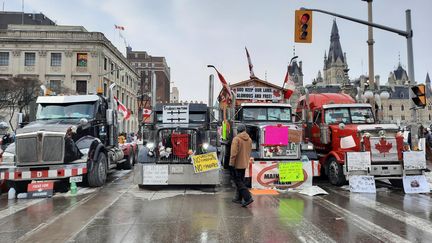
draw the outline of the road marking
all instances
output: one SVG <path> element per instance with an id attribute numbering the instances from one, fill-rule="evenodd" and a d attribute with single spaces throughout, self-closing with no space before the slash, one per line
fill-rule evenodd
<path id="1" fill-rule="evenodd" d="M 313 201 L 320 205 L 337 214 L 342 214 L 347 221 L 352 221 L 351 225 L 352 224 L 374 237 L 384 242 L 391 242 L 400 243 L 402 242 L 407 243 L 411 242 L 385 229 L 380 226 L 373 223 L 353 213 L 348 210 L 337 205 L 323 198 L 318 198 Z"/>
<path id="2" fill-rule="evenodd" d="M 426 220 L 417 217 L 410 214 L 394 208 L 388 206 L 384 204 L 370 199 L 360 194 L 353 194 L 345 195 L 333 189 L 327 189 L 333 192 L 347 198 L 354 199 L 355 203 L 357 203 L 377 211 L 402 222 L 410 225 L 416 228 L 421 230 L 432 234 L 432 223 Z"/>

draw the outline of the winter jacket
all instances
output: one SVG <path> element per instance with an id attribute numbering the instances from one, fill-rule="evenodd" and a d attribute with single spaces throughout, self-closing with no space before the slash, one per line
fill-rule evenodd
<path id="1" fill-rule="evenodd" d="M 240 133 L 233 139 L 231 147 L 230 163 L 229 164 L 237 169 L 246 169 L 249 163 L 252 145 L 252 141 L 248 134 L 244 131 L 245 132 Z"/>

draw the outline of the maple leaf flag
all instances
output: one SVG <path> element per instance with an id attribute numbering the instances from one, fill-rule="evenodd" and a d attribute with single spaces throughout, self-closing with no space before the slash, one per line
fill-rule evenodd
<path id="1" fill-rule="evenodd" d="M 128 120 L 129 119 L 131 114 L 129 109 L 127 109 L 127 107 L 120 102 L 117 97 L 114 96 L 114 98 L 117 104 L 117 110 L 123 114 L 123 118 L 124 120 Z"/>
<path id="2" fill-rule="evenodd" d="M 284 81 L 283 87 L 285 90 L 284 95 L 284 99 L 289 99 L 294 92 L 295 90 L 295 84 L 290 80 L 289 75 L 289 69 L 288 67 L 287 72 Z"/>
<path id="3" fill-rule="evenodd" d="M 126 29 L 124 28 L 126 27 L 122 26 L 115 25 L 115 29 L 124 30 Z"/>
<path id="4" fill-rule="evenodd" d="M 149 118 L 152 112 L 152 110 L 144 108 L 143 111 L 143 118 L 145 119 Z"/>
<path id="5" fill-rule="evenodd" d="M 389 153 L 389 151 L 390 151 L 392 147 L 392 143 L 388 143 L 385 139 L 381 139 L 375 146 L 375 150 L 376 149 L 380 152 L 378 153 L 383 153 L 385 157 L 385 153 Z"/>

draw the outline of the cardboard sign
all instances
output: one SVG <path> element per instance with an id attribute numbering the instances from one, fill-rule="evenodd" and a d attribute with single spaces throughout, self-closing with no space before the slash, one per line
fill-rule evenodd
<path id="1" fill-rule="evenodd" d="M 414 176 L 404 176 L 403 179 L 403 185 L 405 193 L 429 193 L 430 191 L 430 187 L 424 175 L 416 175 Z"/>
<path id="2" fill-rule="evenodd" d="M 162 119 L 163 123 L 188 123 L 189 121 L 189 106 L 187 105 L 164 105 L 163 108 Z"/>
<path id="3" fill-rule="evenodd" d="M 298 189 L 312 186 L 313 170 L 312 168 L 314 164 L 318 164 L 318 161 L 312 161 L 302 162 L 303 181 L 295 182 L 279 182 L 279 168 L 278 166 L 279 162 L 273 161 L 254 161 L 251 167 L 251 174 L 252 188 L 260 189 L 279 188 L 281 189 L 294 188 Z M 290 161 L 285 163 L 291 163 Z"/>
<path id="4" fill-rule="evenodd" d="M 289 129 L 288 136 L 288 141 L 294 143 L 300 143 L 302 140 L 302 132 L 301 130 Z"/>
<path id="5" fill-rule="evenodd" d="M 355 175 L 349 177 L 349 187 L 351 192 L 362 193 L 376 193 L 376 191 L 375 180 L 373 176 Z"/>
<path id="6" fill-rule="evenodd" d="M 279 163 L 279 181 L 282 182 L 295 182 L 302 181 L 304 180 L 303 169 L 303 163 L 301 162 L 288 162 L 282 163 L 283 162 Z"/>
<path id="7" fill-rule="evenodd" d="M 220 164 L 215 151 L 211 153 L 204 154 L 192 156 L 192 160 L 194 168 L 195 173 L 199 173 L 208 171 L 218 169 L 220 168 Z"/>
<path id="8" fill-rule="evenodd" d="M 348 171 L 366 171 L 371 168 L 371 161 L 370 152 L 347 152 L 346 155 L 346 163 Z"/>
<path id="9" fill-rule="evenodd" d="M 32 183 L 28 184 L 27 193 L 28 191 L 27 198 L 41 198 L 52 197 L 53 195 L 53 191 L 54 183 L 53 181 L 50 181 L 46 182 L 40 182 Z"/>
<path id="10" fill-rule="evenodd" d="M 168 165 L 143 165 L 143 185 L 167 185 L 168 183 Z"/>
<path id="11" fill-rule="evenodd" d="M 404 170 L 408 170 L 425 169 L 426 167 L 426 157 L 424 149 L 423 151 L 407 151 L 403 153 Z"/>
<path id="12" fill-rule="evenodd" d="M 285 147 L 288 143 L 288 127 L 268 126 L 265 129 L 265 136 L 264 140 L 266 145 L 285 145 Z"/>

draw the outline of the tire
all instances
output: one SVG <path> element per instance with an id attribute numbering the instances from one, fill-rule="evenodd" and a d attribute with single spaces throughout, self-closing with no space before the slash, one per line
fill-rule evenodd
<path id="1" fill-rule="evenodd" d="M 91 169 L 87 174 L 87 178 L 88 184 L 91 187 L 99 187 L 105 184 L 105 183 L 107 176 L 107 158 L 105 154 L 106 153 L 101 152 L 98 156 L 97 160 L 93 165 Z"/>
<path id="2" fill-rule="evenodd" d="M 229 150 L 230 146 L 226 145 L 225 147 L 224 145 L 222 152 L 221 151 L 222 166 L 225 168 L 223 169 L 228 169 L 229 167 L 230 154 Z"/>
<path id="3" fill-rule="evenodd" d="M 401 179 L 389 179 L 390 182 L 393 187 L 402 188 L 403 188 L 403 180 Z"/>
<path id="4" fill-rule="evenodd" d="M 134 157 L 135 157 L 134 154 L 132 147 L 131 148 L 131 149 L 128 156 L 127 155 L 126 161 L 122 163 L 121 168 L 125 170 L 129 170 L 132 169 Z"/>
<path id="5" fill-rule="evenodd" d="M 328 165 L 328 178 L 331 184 L 338 186 L 341 186 L 345 184 L 347 182 L 343 173 L 343 169 L 342 164 L 341 166 L 333 156 L 332 158 L 331 158 L 327 161 Z"/>

